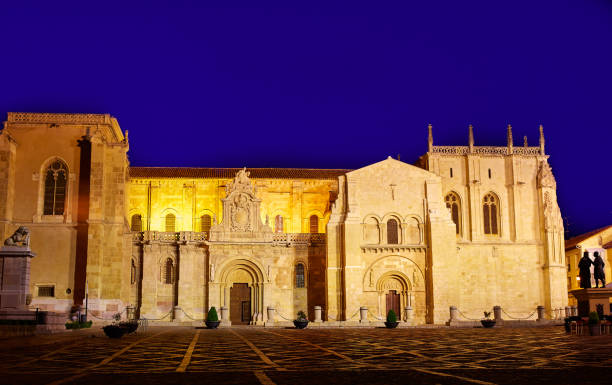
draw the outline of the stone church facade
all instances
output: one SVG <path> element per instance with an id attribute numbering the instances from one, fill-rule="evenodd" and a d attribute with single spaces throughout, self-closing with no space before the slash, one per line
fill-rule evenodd
<path id="1" fill-rule="evenodd" d="M 391 158 L 356 170 L 303 169 L 238 169 L 130 167 L 127 156 L 130 141 L 110 115 L 83 114 L 9 113 L 0 136 L 0 235 L 6 238 L 20 225 L 31 230 L 31 248 L 38 254 L 31 264 L 31 307 L 63 312 L 86 301 L 91 315 L 105 319 L 129 306 L 141 317 L 170 321 L 201 320 L 212 305 L 223 310 L 232 324 L 262 324 L 274 322 L 267 317 L 273 307 L 276 321 L 293 318 L 302 309 L 313 319 L 315 306 L 321 306 L 323 321 L 357 321 L 360 307 L 366 306 L 371 322 L 384 317 L 390 308 L 413 323 L 445 323 L 449 317 L 449 306 L 455 306 L 466 316 L 480 318 L 482 311 L 497 305 L 515 316 L 526 316 L 541 304 L 550 312 L 568 305 L 563 225 L 556 197 L 556 182 L 547 161 L 542 130 L 538 147 L 514 146 L 509 126 L 507 147 L 475 146 L 470 126 L 469 146 L 434 146 L 430 126 L 427 152 L 413 166 Z"/>

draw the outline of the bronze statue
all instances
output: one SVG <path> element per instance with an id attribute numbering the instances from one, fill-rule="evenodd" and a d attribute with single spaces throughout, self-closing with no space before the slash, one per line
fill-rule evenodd
<path id="1" fill-rule="evenodd" d="M 590 259 L 588 255 L 588 251 L 585 251 L 578 265 L 579 270 L 580 282 L 580 288 L 591 288 L 591 275 L 590 268 L 593 263 Z"/>
<path id="2" fill-rule="evenodd" d="M 604 268 L 605 264 L 598 251 L 594 251 L 594 258 L 595 258 L 593 262 L 594 268 L 594 277 L 596 285 L 595 288 L 599 287 L 599 281 L 601 281 L 601 287 L 604 288 L 605 286 L 605 275 Z"/>

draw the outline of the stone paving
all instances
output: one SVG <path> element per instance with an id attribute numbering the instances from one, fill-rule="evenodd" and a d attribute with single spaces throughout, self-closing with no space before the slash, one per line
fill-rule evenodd
<path id="1" fill-rule="evenodd" d="M 566 335 L 561 327 L 549 327 L 510 329 L 462 329 L 432 328 L 392 329 L 376 328 L 308 329 L 302 330 L 253 327 L 237 327 L 213 330 L 178 327 L 150 327 L 147 331 L 114 340 L 106 339 L 100 328 L 88 329 L 50 336 L 0 340 L 0 383 L 12 384 L 127 383 L 258 383 L 264 384 L 307 383 L 480 383 L 594 383 L 609 382 L 612 375 L 612 335 L 597 337 Z"/>

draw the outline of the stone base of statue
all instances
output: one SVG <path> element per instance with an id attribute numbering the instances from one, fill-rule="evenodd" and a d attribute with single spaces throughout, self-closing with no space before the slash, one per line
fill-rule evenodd
<path id="1" fill-rule="evenodd" d="M 601 315 L 610 315 L 610 299 L 612 296 L 612 288 L 606 287 L 604 288 L 598 288 L 578 289 L 570 291 L 570 294 L 574 296 L 578 303 L 578 316 L 583 317 L 588 317 L 590 312 L 594 311 Z"/>
<path id="2" fill-rule="evenodd" d="M 26 298 L 29 291 L 30 264 L 31 260 L 36 254 L 31 251 L 29 247 L 15 246 L 3 246 L 0 250 L 0 310 L 5 310 L 27 311 Z"/>

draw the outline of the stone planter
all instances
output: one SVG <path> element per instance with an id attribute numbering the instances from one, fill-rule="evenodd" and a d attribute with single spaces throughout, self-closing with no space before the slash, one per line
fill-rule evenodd
<path id="1" fill-rule="evenodd" d="M 294 320 L 293 322 L 296 328 L 298 329 L 302 329 L 306 328 L 309 322 L 308 320 Z"/>
<path id="2" fill-rule="evenodd" d="M 116 338 L 116 339 L 120 338 L 126 333 L 126 329 L 118 325 L 107 325 L 103 327 L 103 329 L 104 333 L 110 338 Z"/>
<path id="3" fill-rule="evenodd" d="M 221 321 L 210 321 L 206 320 L 205 322 L 207 329 L 214 329 L 218 328 L 219 325 Z"/>
<path id="4" fill-rule="evenodd" d="M 124 330 L 124 334 L 128 334 L 133 333 L 138 329 L 138 323 L 136 322 L 122 322 L 118 325 Z"/>
<path id="5" fill-rule="evenodd" d="M 398 321 L 394 322 L 390 322 L 386 321 L 384 323 L 386 327 L 387 328 L 392 329 L 397 327 L 399 323 Z"/>
<path id="6" fill-rule="evenodd" d="M 495 320 L 487 319 L 483 319 L 485 320 L 481 320 L 481 323 L 484 328 L 492 328 L 495 326 L 496 322 Z"/>
<path id="7" fill-rule="evenodd" d="M 597 336 L 601 335 L 601 331 L 600 324 L 588 324 L 588 326 L 590 333 L 591 336 Z"/>

